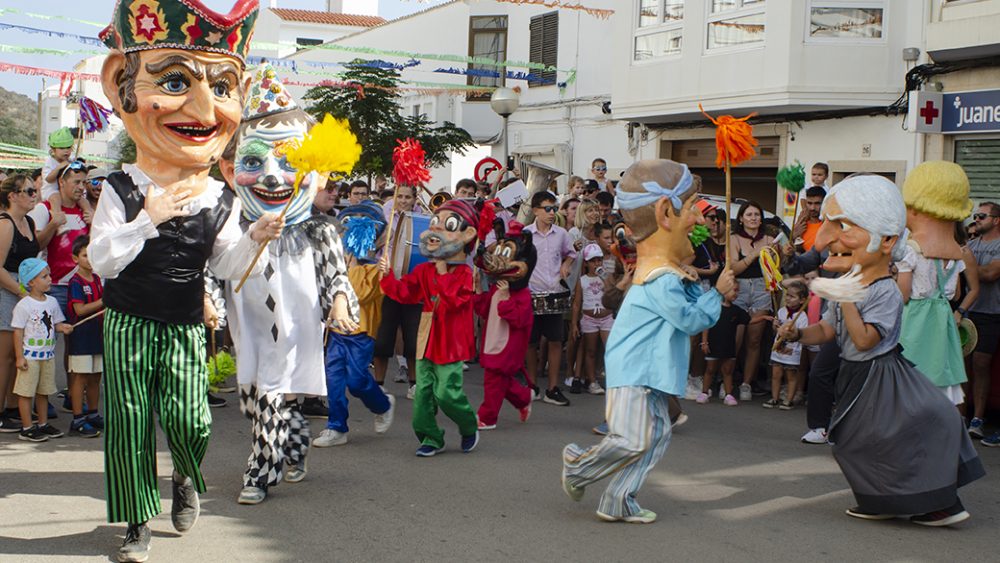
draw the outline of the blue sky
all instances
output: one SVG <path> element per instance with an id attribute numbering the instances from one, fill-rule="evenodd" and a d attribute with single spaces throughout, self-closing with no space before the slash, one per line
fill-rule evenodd
<path id="1" fill-rule="evenodd" d="M 22 11 L 99 22 L 109 21 L 116 0 L 0 0 L 0 8 L 12 8 Z M 14 46 L 41 47 L 66 50 L 87 49 L 98 49 L 69 38 L 50 37 L 42 34 L 30 34 L 15 30 L 4 30 L 0 37 L 0 44 Z M 94 26 L 72 22 L 42 19 L 18 15 L 0 15 L 0 23 L 4 23 L 89 36 L 96 36 L 100 29 Z M 71 70 L 74 64 L 86 55 L 57 56 L 51 55 L 32 55 L 4 52 L 0 52 L 0 62 L 61 70 Z M 391 19 L 425 9 L 444 0 L 419 1 L 415 0 L 380 0 L 380 16 Z M 42 87 L 42 78 L 0 72 L 0 86 L 35 98 Z M 327 0 L 279 0 L 279 7 L 321 10 L 326 8 Z M 233 0 L 203 0 L 208 7 L 222 11 L 233 4 Z M 46 79 L 46 85 L 52 85 L 56 79 Z M 261 0 L 261 4 L 266 6 L 269 0 Z"/>

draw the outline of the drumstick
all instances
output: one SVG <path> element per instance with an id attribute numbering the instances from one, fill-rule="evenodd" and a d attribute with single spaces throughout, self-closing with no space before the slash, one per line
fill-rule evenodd
<path id="1" fill-rule="evenodd" d="M 96 318 L 103 315 L 106 309 L 102 309 L 102 310 L 75 323 L 70 326 L 75 329 L 76 327 Z"/>

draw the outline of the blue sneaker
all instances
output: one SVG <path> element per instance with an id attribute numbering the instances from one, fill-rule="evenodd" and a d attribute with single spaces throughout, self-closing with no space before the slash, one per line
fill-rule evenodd
<path id="1" fill-rule="evenodd" d="M 463 453 L 469 453 L 473 451 L 478 444 L 479 440 L 479 431 L 477 430 L 475 434 L 470 436 L 463 436 L 462 439 L 461 445 Z"/>
<path id="2" fill-rule="evenodd" d="M 968 427 L 968 431 L 969 435 L 975 438 L 984 438 L 984 420 L 975 416 L 970 422 Z"/>
<path id="3" fill-rule="evenodd" d="M 606 421 L 592 428 L 592 432 L 597 435 L 606 436 L 608 433 L 608 425 Z"/>
<path id="4" fill-rule="evenodd" d="M 86 418 L 77 418 L 72 421 L 69 430 L 71 434 L 77 434 L 82 437 L 87 438 L 94 438 L 100 436 L 101 432 L 90 424 Z"/>
<path id="5" fill-rule="evenodd" d="M 101 415 L 97 412 L 91 412 L 86 415 L 86 420 L 88 424 L 95 428 L 99 430 L 104 430 L 105 426 L 104 420 Z"/>
<path id="6" fill-rule="evenodd" d="M 981 444 L 987 447 L 1000 447 L 1000 432 L 995 432 L 990 436 L 979 441 Z"/>
<path id="7" fill-rule="evenodd" d="M 421 445 L 416 451 L 415 455 L 419 457 L 432 457 L 438 453 L 442 452 L 445 448 L 435 448 L 434 446 L 426 445 Z"/>

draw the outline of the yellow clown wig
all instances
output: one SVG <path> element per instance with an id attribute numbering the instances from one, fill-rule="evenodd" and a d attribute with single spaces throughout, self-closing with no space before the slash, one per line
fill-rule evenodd
<path id="1" fill-rule="evenodd" d="M 941 220 L 960 221 L 968 217 L 973 207 L 973 203 L 969 198 L 970 186 L 968 178 L 960 165 L 945 161 L 929 161 L 916 166 L 906 178 L 902 191 L 904 202 L 908 208 Z"/>

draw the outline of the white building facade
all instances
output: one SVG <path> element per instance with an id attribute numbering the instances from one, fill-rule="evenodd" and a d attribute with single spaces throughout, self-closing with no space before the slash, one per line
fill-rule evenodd
<path id="1" fill-rule="evenodd" d="M 624 168 L 632 161 L 626 149 L 625 125 L 604 112 L 611 101 L 611 69 L 614 53 L 607 47 L 617 15 L 606 21 L 581 12 L 482 0 L 470 2 L 455 0 L 334 41 L 334 45 L 435 54 L 481 57 L 497 60 L 540 62 L 567 71 L 580 68 L 574 80 L 569 72 L 537 73 L 520 80 L 513 73 L 528 72 L 525 68 L 472 67 L 474 72 L 500 71 L 504 78 L 435 72 L 441 70 L 468 71 L 470 64 L 424 59 L 419 65 L 401 70 L 402 78 L 412 84 L 423 82 L 449 85 L 520 88 L 520 107 L 509 120 L 509 148 L 511 155 L 553 166 L 566 174 L 558 180 L 562 191 L 570 174 L 587 177 L 593 158 L 604 157 L 613 171 Z M 475 163 L 487 156 L 503 160 L 502 119 L 491 110 L 488 94 L 404 91 L 402 111 L 407 115 L 420 114 L 437 123 L 449 121 L 468 131 L 478 145 L 463 155 L 454 154 L 449 165 L 433 171 L 432 191 L 453 187 L 459 179 L 472 177 Z M 353 59 L 353 54 L 324 49 L 298 53 L 291 58 L 324 62 L 344 62 Z M 620 3 L 609 0 L 593 0 L 588 6 L 613 9 Z M 369 56 L 403 64 L 406 58 L 377 56 Z"/>
<path id="2" fill-rule="evenodd" d="M 899 110 L 907 71 L 927 58 L 922 51 L 924 25 L 928 17 L 926 2 L 897 0 L 631 0 L 617 3 L 619 21 L 613 43 L 615 55 L 612 116 L 631 123 L 628 143 L 636 158 L 669 158 L 686 163 L 703 177 L 706 193 L 723 193 L 723 173 L 715 168 L 714 130 L 698 109 L 699 102 L 712 116 L 758 114 L 755 134 L 760 142 L 757 157 L 734 170 L 734 196 L 759 201 L 767 210 L 791 217 L 792 209 L 773 179 L 778 168 L 798 160 L 808 168 L 815 162 L 828 162 L 831 172 L 830 185 L 850 173 L 863 171 L 883 174 L 901 185 L 907 171 L 922 159 L 914 133 L 905 129 L 905 117 Z"/>

